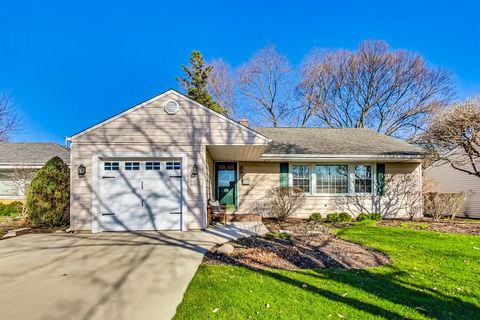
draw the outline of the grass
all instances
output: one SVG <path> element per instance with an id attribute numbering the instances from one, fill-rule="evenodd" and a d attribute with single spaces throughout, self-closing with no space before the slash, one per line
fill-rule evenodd
<path id="1" fill-rule="evenodd" d="M 427 223 L 422 223 L 409 222 L 405 222 L 400 224 L 400 226 L 404 228 L 411 228 L 421 230 L 427 230 L 429 226 L 429 224 Z"/>
<path id="2" fill-rule="evenodd" d="M 183 301 L 177 310 L 176 319 L 362 319 L 480 319 L 480 237 L 454 234 L 448 234 L 412 229 L 375 226 L 371 224 L 357 224 L 351 227 L 340 229 L 336 233 L 341 237 L 383 251 L 392 259 L 392 265 L 361 270 L 305 270 L 296 272 L 276 270 L 254 271 L 242 267 L 224 266 L 201 266 L 188 288 Z"/>

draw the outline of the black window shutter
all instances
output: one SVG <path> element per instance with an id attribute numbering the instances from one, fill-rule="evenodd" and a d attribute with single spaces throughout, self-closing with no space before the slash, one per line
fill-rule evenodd
<path id="1" fill-rule="evenodd" d="M 289 179 L 288 175 L 289 173 L 289 164 L 287 163 L 280 163 L 280 186 L 283 187 L 288 187 Z"/>
<path id="2" fill-rule="evenodd" d="M 383 163 L 377 163 L 376 168 L 377 191 L 377 195 L 381 195 L 381 196 L 385 194 L 385 164 Z"/>

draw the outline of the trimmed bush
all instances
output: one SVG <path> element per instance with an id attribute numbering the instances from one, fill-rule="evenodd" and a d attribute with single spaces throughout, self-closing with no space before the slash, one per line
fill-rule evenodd
<path id="1" fill-rule="evenodd" d="M 43 168 L 38 171 L 32 181 L 27 192 L 26 203 L 28 216 L 34 224 L 43 225 L 50 227 L 67 225 L 69 221 L 69 171 L 68 166 L 64 163 L 62 159 L 58 157 L 54 157 L 45 164 Z"/>
<path id="2" fill-rule="evenodd" d="M 361 213 L 356 217 L 356 221 L 372 220 L 373 221 L 380 221 L 382 218 L 381 214 L 372 212 L 373 213 Z"/>
<path id="3" fill-rule="evenodd" d="M 378 221 L 382 220 L 382 215 L 379 213 L 378 213 L 373 212 L 369 214 L 371 220 Z"/>
<path id="4" fill-rule="evenodd" d="M 336 213 L 328 214 L 327 217 L 327 222 L 333 222 L 331 223 L 340 222 L 347 222 L 351 221 L 352 217 L 351 215 L 345 212 L 339 212 L 341 213 Z"/>
<path id="5" fill-rule="evenodd" d="M 323 219 L 321 214 L 319 213 L 314 213 L 310 215 L 309 220 L 311 221 L 318 222 L 322 222 Z"/>
<path id="6" fill-rule="evenodd" d="M 22 210 L 22 203 L 19 201 L 13 201 L 15 202 L 7 203 L 0 203 L 0 216 L 10 217 L 14 217 L 19 216 Z"/>
<path id="7" fill-rule="evenodd" d="M 369 214 L 365 213 L 361 213 L 356 217 L 356 221 L 360 221 L 371 220 L 371 218 Z"/>

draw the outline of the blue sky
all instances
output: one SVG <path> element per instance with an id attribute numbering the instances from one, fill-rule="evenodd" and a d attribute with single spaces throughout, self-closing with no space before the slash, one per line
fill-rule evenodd
<path id="1" fill-rule="evenodd" d="M 199 49 L 208 60 L 214 57 L 221 57 L 234 66 L 246 61 L 252 53 L 268 44 L 274 43 L 279 51 L 287 55 L 293 64 L 299 63 L 307 52 L 316 47 L 355 48 L 362 39 L 384 39 L 394 48 L 402 48 L 419 52 L 433 65 L 448 69 L 453 73 L 459 99 L 480 91 L 480 1 L 323 1 L 238 1 L 170 1 L 163 3 L 159 1 L 15 1 L 0 0 L 0 91 L 7 90 L 14 96 L 19 113 L 23 120 L 22 129 L 13 136 L 14 141 L 54 141 L 62 143 L 64 136 L 68 136 L 171 87 L 179 88 L 174 76 L 181 74 L 180 65 L 187 62 L 192 49 Z"/>

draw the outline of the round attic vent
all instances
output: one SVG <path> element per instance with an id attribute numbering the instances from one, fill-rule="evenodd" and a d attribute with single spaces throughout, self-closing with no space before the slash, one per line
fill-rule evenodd
<path id="1" fill-rule="evenodd" d="M 179 106 L 177 102 L 172 100 L 170 100 L 165 103 L 164 108 L 167 114 L 174 114 L 178 112 L 179 108 Z"/>

